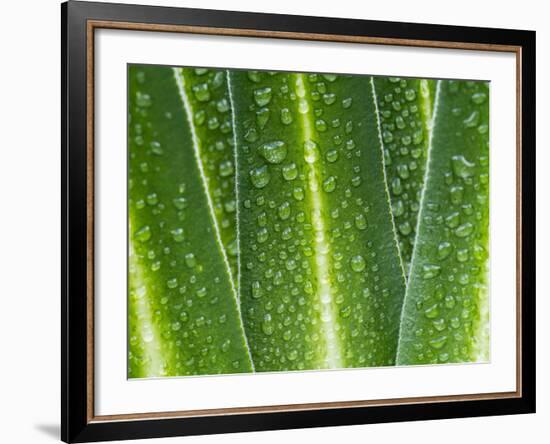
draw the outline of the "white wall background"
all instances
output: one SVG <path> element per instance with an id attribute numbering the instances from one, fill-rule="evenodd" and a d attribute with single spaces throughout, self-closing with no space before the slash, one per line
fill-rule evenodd
<path id="1" fill-rule="evenodd" d="M 57 441 L 59 432 L 59 409 L 60 239 L 60 50 L 59 0 L 28 0 L 3 2 L 0 32 L 0 243 L 0 442 L 38 444 Z M 550 116 L 546 102 L 550 97 L 550 31 L 545 3 L 537 0 L 507 1 L 456 0 L 452 3 L 433 0 L 397 0 L 378 2 L 351 0 L 281 0 L 266 2 L 254 0 L 169 0 L 161 1 L 149 0 L 144 3 L 220 9 L 480 26 L 537 30 L 537 133 L 538 237 L 537 266 L 539 281 L 537 285 L 538 321 L 538 413 L 533 415 L 358 426 L 168 439 L 148 442 L 223 443 L 327 442 L 336 441 L 350 443 L 380 442 L 445 443 L 481 442 L 484 438 L 502 444 L 526 441 L 537 443 L 547 441 L 550 416 L 550 384 L 547 377 L 550 371 L 550 323 L 545 323 L 550 307 L 547 295 L 550 287 L 543 279 L 550 262 L 544 255 L 550 247 L 550 210 L 544 190 L 550 190 L 550 176 L 547 172 L 550 161 L 550 138 L 545 130 Z"/>

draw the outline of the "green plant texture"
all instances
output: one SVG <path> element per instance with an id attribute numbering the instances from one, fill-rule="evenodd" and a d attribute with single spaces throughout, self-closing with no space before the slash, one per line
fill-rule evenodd
<path id="1" fill-rule="evenodd" d="M 489 85 L 485 82 L 343 75 L 130 65 L 128 75 L 129 220 L 128 371 L 130 378 L 349 368 L 488 361 L 489 357 L 488 261 L 489 255 Z"/>

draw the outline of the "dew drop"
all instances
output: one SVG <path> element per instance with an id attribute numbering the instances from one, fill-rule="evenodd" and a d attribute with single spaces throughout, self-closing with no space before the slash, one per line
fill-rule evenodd
<path id="1" fill-rule="evenodd" d="M 487 97 L 485 93 L 481 92 L 478 93 L 474 93 L 471 97 L 473 103 L 478 104 L 478 105 L 484 103 Z"/>
<path id="2" fill-rule="evenodd" d="M 187 267 L 192 268 L 196 266 L 197 264 L 196 258 L 195 257 L 193 253 L 189 253 L 185 255 L 185 263 Z"/>
<path id="3" fill-rule="evenodd" d="M 367 227 L 367 221 L 364 215 L 363 214 L 359 214 L 355 216 L 355 225 L 357 229 L 362 230 L 366 229 Z"/>
<path id="4" fill-rule="evenodd" d="M 282 162 L 286 158 L 287 152 L 287 148 L 285 142 L 281 141 L 273 141 L 268 143 L 263 144 L 259 149 L 262 156 L 266 161 L 272 164 L 278 164 Z"/>
<path id="5" fill-rule="evenodd" d="M 183 228 L 176 228 L 172 230 L 171 229 L 171 233 L 174 241 L 178 243 L 183 241 L 185 239 L 184 232 Z"/>
<path id="6" fill-rule="evenodd" d="M 157 155 L 161 155 L 163 154 L 163 150 L 160 143 L 156 141 L 152 141 L 150 144 L 151 149 L 152 153 Z"/>
<path id="7" fill-rule="evenodd" d="M 299 101 L 298 106 L 298 110 L 300 114 L 306 114 L 309 110 L 309 105 L 306 99 L 301 98 Z"/>
<path id="8" fill-rule="evenodd" d="M 252 283 L 251 288 L 251 292 L 252 298 L 257 299 L 261 298 L 263 295 L 263 290 L 262 290 L 260 282 L 256 281 Z"/>
<path id="9" fill-rule="evenodd" d="M 475 164 L 469 161 L 462 155 L 452 156 L 452 168 L 455 175 L 460 178 L 465 179 L 473 176 L 475 171 L 474 172 Z"/>
<path id="10" fill-rule="evenodd" d="M 468 222 L 466 222 L 458 227 L 455 231 L 455 235 L 458 237 L 463 238 L 468 236 L 472 234 L 474 230 L 474 227 L 472 223 Z"/>
<path id="11" fill-rule="evenodd" d="M 311 140 L 309 140 L 304 143 L 304 158 L 307 163 L 311 164 L 317 161 L 319 157 L 319 152 L 317 143 Z"/>
<path id="12" fill-rule="evenodd" d="M 268 166 L 264 165 L 251 170 L 249 173 L 252 183 L 255 187 L 260 189 L 265 187 L 269 183 L 270 179 L 270 175 L 267 167 Z"/>
<path id="13" fill-rule="evenodd" d="M 437 255 L 438 253 L 438 258 L 442 260 L 446 259 L 451 253 L 452 251 L 452 244 L 446 241 L 442 241 L 438 246 Z"/>
<path id="14" fill-rule="evenodd" d="M 327 161 L 331 163 L 333 163 L 337 161 L 338 159 L 338 151 L 335 149 L 334 149 L 327 151 L 327 152 L 325 156 Z"/>
<path id="15" fill-rule="evenodd" d="M 298 355 L 298 352 L 295 350 L 291 350 L 287 355 L 287 357 L 289 361 L 293 361 L 297 359 Z"/>
<path id="16" fill-rule="evenodd" d="M 287 202 L 285 202 L 279 206 L 278 210 L 278 214 L 281 220 L 285 220 L 289 218 L 291 213 L 290 204 Z"/>
<path id="17" fill-rule="evenodd" d="M 479 122 L 480 117 L 480 113 L 477 111 L 473 111 L 463 122 L 464 126 L 467 128 L 472 128 L 477 126 Z"/>
<path id="18" fill-rule="evenodd" d="M 442 336 L 431 339 L 429 342 L 430 346 L 436 349 L 440 349 L 446 344 L 447 340 L 447 336 Z"/>
<path id="19" fill-rule="evenodd" d="M 287 108 L 282 108 L 280 112 L 280 118 L 281 122 L 285 125 L 287 125 L 291 124 L 293 120 L 292 115 L 289 109 Z"/>
<path id="20" fill-rule="evenodd" d="M 336 100 L 336 95 L 333 93 L 326 93 L 324 94 L 323 95 L 323 101 L 326 105 L 330 105 L 334 103 Z"/>
<path id="21" fill-rule="evenodd" d="M 272 96 L 272 89 L 269 87 L 264 87 L 266 88 L 261 88 L 254 90 L 254 100 L 258 106 L 264 106 L 270 103 Z"/>
<path id="22" fill-rule="evenodd" d="M 136 103 L 138 107 L 149 107 L 152 105 L 152 101 L 150 95 L 145 93 L 142 93 L 138 91 L 136 94 Z"/>
<path id="23" fill-rule="evenodd" d="M 209 87 L 207 83 L 202 83 L 194 86 L 193 87 L 193 92 L 196 99 L 200 102 L 205 102 L 209 101 L 211 96 L 210 94 Z"/>
<path id="24" fill-rule="evenodd" d="M 219 172 L 220 176 L 225 177 L 227 177 L 233 174 L 234 170 L 233 166 L 233 162 L 230 160 L 225 160 L 220 163 L 219 168 Z"/>
<path id="25" fill-rule="evenodd" d="M 187 199 L 183 197 L 177 197 L 173 199 L 173 204 L 178 210 L 182 210 L 186 208 L 187 206 Z"/>
<path id="26" fill-rule="evenodd" d="M 298 170 L 297 167 L 295 163 L 291 163 L 282 167 L 282 174 L 284 179 L 288 181 L 295 180 L 298 174 Z"/>
<path id="27" fill-rule="evenodd" d="M 424 315 L 429 319 L 433 319 L 439 316 L 439 306 L 437 303 L 433 305 L 424 310 Z"/>
<path id="28" fill-rule="evenodd" d="M 304 191 L 302 187 L 295 187 L 293 190 L 293 196 L 296 200 L 301 201 L 303 200 L 305 196 Z"/>
<path id="29" fill-rule="evenodd" d="M 229 349 L 231 344 L 231 340 L 230 339 L 227 339 L 222 343 L 221 348 L 222 352 L 226 353 Z"/>
<path id="30" fill-rule="evenodd" d="M 323 181 L 323 190 L 328 193 L 330 193 L 334 191 L 336 187 L 336 178 L 333 176 L 331 176 L 329 177 Z"/>
<path id="31" fill-rule="evenodd" d="M 364 270 L 366 266 L 366 263 L 364 259 L 361 255 L 355 255 L 351 260 L 351 266 L 352 270 L 356 272 L 360 272 Z"/>
<path id="32" fill-rule="evenodd" d="M 431 279 L 437 277 L 440 273 L 442 268 L 438 265 L 432 264 L 425 264 L 422 269 L 423 271 L 422 275 L 423 279 Z"/>
<path id="33" fill-rule="evenodd" d="M 270 314 L 266 314 L 262 323 L 261 327 L 264 334 L 269 335 L 267 336 L 272 335 L 274 331 L 274 327 L 272 319 Z"/>
<path id="34" fill-rule="evenodd" d="M 412 89 L 407 89 L 405 92 L 405 99 L 408 101 L 413 101 L 416 97 L 416 92 Z"/>
<path id="35" fill-rule="evenodd" d="M 144 226 L 135 233 L 135 237 L 141 242 L 146 242 L 150 240 L 152 236 L 152 234 L 151 230 L 149 226 Z"/>

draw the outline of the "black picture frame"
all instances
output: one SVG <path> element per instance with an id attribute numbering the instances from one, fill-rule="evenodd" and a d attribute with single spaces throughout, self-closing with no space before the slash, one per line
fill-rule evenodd
<path id="1" fill-rule="evenodd" d="M 298 16 L 70 1 L 61 5 L 62 167 L 61 183 L 62 195 L 62 312 L 61 439 L 66 442 L 83 442 L 299 428 L 530 413 L 535 412 L 535 47 L 535 31 L 529 31 Z M 518 92 L 520 131 L 518 138 L 518 176 L 522 179 L 517 193 L 521 210 L 518 222 L 519 249 L 518 268 L 521 278 L 518 289 L 522 297 L 519 308 L 520 394 L 492 399 L 443 400 L 435 402 L 391 403 L 384 405 L 211 415 L 188 417 L 152 417 L 147 419 L 101 420 L 93 417 L 89 375 L 94 370 L 89 358 L 93 321 L 90 317 L 89 293 L 91 284 L 90 267 L 90 195 L 90 162 L 88 150 L 91 136 L 88 123 L 90 117 L 88 79 L 91 74 L 89 63 L 89 24 L 91 20 L 114 22 L 216 28 L 270 32 L 360 37 L 393 41 L 439 42 L 439 46 L 451 47 L 455 44 L 504 45 L 516 47 L 520 56 L 518 71 L 521 86 Z"/>

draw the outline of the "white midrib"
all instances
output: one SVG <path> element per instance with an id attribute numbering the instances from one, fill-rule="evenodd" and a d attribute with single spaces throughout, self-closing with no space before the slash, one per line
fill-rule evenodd
<path id="1" fill-rule="evenodd" d="M 398 344 L 396 356 L 396 365 L 398 365 L 400 360 L 400 346 L 402 339 L 403 324 L 406 304 L 409 296 L 410 284 L 410 279 L 413 274 L 413 270 L 416 262 L 419 232 L 420 225 L 424 215 L 425 207 L 424 203 L 430 170 L 433 134 L 433 129 L 437 115 L 438 108 L 439 104 L 440 86 L 441 81 L 439 79 L 436 84 L 436 88 L 433 111 L 427 125 L 429 131 L 428 136 L 428 144 L 426 156 L 426 165 L 419 207 L 420 207 L 415 230 L 415 237 L 413 245 L 413 250 L 411 256 L 411 262 L 409 270 L 409 280 L 408 278 L 405 294 L 403 300 L 400 320 L 400 324 Z M 421 95 L 424 102 L 422 106 L 424 110 L 430 103 L 429 93 Z"/>
<path id="2" fill-rule="evenodd" d="M 195 158 L 206 198 L 212 225 L 214 229 L 217 247 L 223 259 L 228 279 L 229 280 L 235 305 L 238 312 L 240 325 L 250 363 L 254 372 L 254 366 L 244 329 L 240 305 L 229 262 L 223 243 L 214 208 L 213 202 L 211 198 L 200 152 L 200 141 L 197 135 L 193 121 L 193 110 L 185 89 L 185 78 L 180 68 L 173 68 L 174 75 L 178 89 L 184 108 L 186 117 L 190 131 Z"/>
<path id="3" fill-rule="evenodd" d="M 309 182 L 307 187 L 312 207 L 311 213 L 315 235 L 315 262 L 319 303 L 321 307 L 321 316 L 322 334 L 326 344 L 326 348 L 323 365 L 329 368 L 343 368 L 340 343 L 337 328 L 337 321 L 333 299 L 333 291 L 331 287 L 330 278 L 329 256 L 330 248 L 327 238 L 323 215 L 323 204 L 321 190 L 321 180 L 315 161 L 309 164 L 308 178 Z M 300 117 L 299 121 L 301 126 L 304 144 L 309 141 L 314 141 L 313 125 L 311 119 L 312 110 L 308 108 L 308 112 L 298 113 Z M 303 74 L 296 74 L 296 90 L 298 97 L 298 101 L 306 101 L 307 92 Z"/>

